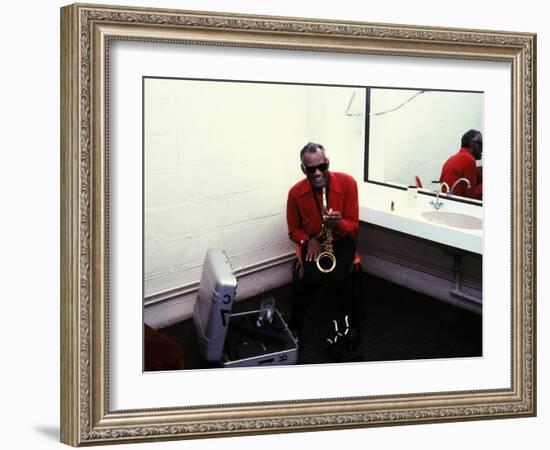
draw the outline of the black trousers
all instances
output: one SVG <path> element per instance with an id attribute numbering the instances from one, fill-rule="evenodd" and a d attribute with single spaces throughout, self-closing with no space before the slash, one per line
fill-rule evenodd
<path id="1" fill-rule="evenodd" d="M 292 301 L 292 316 L 289 324 L 291 328 L 301 330 L 305 320 L 306 311 L 313 301 L 319 289 L 323 287 L 326 278 L 335 291 L 335 301 L 339 302 L 345 315 L 348 315 L 351 321 L 350 326 L 358 326 L 358 313 L 353 291 L 351 269 L 355 255 L 355 241 L 349 237 L 342 240 L 334 241 L 333 245 L 334 255 L 337 262 L 333 271 L 329 273 L 322 273 L 317 267 L 315 261 L 305 261 L 307 249 L 303 248 L 302 260 L 303 268 L 303 278 L 297 281 Z"/>

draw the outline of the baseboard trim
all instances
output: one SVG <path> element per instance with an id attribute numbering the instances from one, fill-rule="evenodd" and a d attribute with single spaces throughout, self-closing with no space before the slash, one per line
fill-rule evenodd
<path id="1" fill-rule="evenodd" d="M 152 295 L 144 299 L 144 322 L 155 329 L 162 328 L 192 317 L 193 310 L 200 282 L 197 281 L 171 290 Z M 235 275 L 238 281 L 238 287 L 235 302 L 286 284 L 291 281 L 291 265 L 295 257 L 295 253 L 289 253 L 266 260 L 235 270 Z"/>

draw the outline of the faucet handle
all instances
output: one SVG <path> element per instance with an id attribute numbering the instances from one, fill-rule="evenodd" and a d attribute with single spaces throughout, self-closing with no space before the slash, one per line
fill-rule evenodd
<path id="1" fill-rule="evenodd" d="M 439 180 L 431 180 L 430 183 L 432 186 L 432 190 L 435 192 L 440 192 L 441 188 L 441 184 Z"/>

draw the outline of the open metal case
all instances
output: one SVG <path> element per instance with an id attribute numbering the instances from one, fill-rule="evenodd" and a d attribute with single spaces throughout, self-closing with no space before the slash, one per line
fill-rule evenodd
<path id="1" fill-rule="evenodd" d="M 280 313 L 275 309 L 272 321 L 261 326 L 256 325 L 260 310 L 231 314 L 237 287 L 237 281 L 227 255 L 222 250 L 210 249 L 205 258 L 198 294 L 193 313 L 193 317 L 201 356 L 207 361 L 214 364 L 219 363 L 221 367 L 232 367 L 286 365 L 295 364 L 298 358 L 298 346 Z"/>

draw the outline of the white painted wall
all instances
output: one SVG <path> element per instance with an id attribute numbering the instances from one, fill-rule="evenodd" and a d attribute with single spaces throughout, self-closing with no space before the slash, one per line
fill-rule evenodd
<path id="1" fill-rule="evenodd" d="M 470 129 L 476 129 L 483 132 L 483 93 L 427 91 L 413 98 L 420 91 L 410 90 L 382 89 L 372 88 L 371 93 L 371 101 L 369 137 L 369 179 L 400 184 L 405 186 L 413 184 L 415 174 L 420 177 L 425 187 L 430 188 L 430 180 L 438 180 L 443 163 L 460 148 L 461 136 Z M 375 115 L 386 111 L 391 111 L 381 115 Z M 402 108 L 391 110 L 403 104 Z"/>
<path id="2" fill-rule="evenodd" d="M 189 285 L 199 280 L 204 256 L 209 247 L 221 248 L 227 251 L 235 271 L 293 252 L 293 244 L 288 240 L 285 211 L 288 189 L 303 176 L 299 167 L 299 151 L 307 141 L 322 142 L 333 159 L 333 170 L 345 170 L 361 162 L 364 139 L 364 116 L 346 116 L 353 89 L 343 87 L 312 86 L 163 79 L 145 79 L 144 154 L 145 186 L 144 239 L 145 297 Z M 349 111 L 364 109 L 364 97 L 359 90 Z"/>

